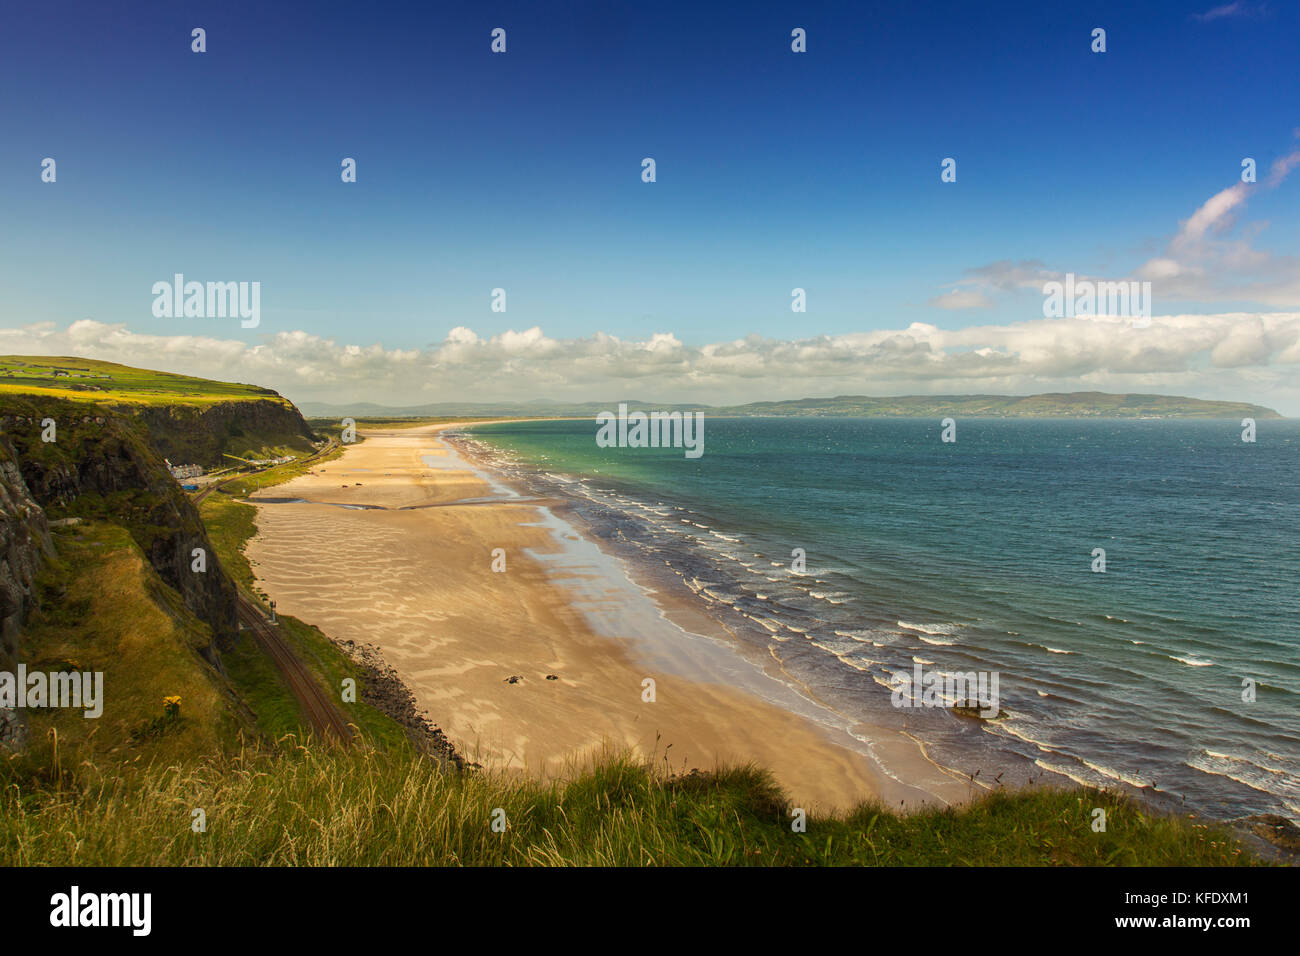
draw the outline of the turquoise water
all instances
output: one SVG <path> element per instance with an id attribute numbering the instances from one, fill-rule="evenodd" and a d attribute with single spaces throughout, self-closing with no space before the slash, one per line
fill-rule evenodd
<path id="1" fill-rule="evenodd" d="M 962 420 L 955 443 L 942 443 L 937 420 L 711 419 L 706 423 L 704 456 L 690 461 L 677 449 L 597 448 L 594 422 L 534 422 L 474 427 L 472 435 L 498 451 L 500 464 L 542 493 L 566 495 L 592 531 L 654 571 L 669 568 L 752 650 L 777 660 L 790 681 L 847 717 L 892 722 L 925 741 L 939 763 L 1004 782 L 1059 774 L 1081 782 L 1141 787 L 1154 799 L 1224 817 L 1264 811 L 1300 816 L 1300 560 L 1295 549 L 1300 522 L 1300 421 L 1261 421 L 1256 444 L 1242 443 L 1239 421 Z M 917 665 L 940 672 L 997 672 L 1004 719 L 980 723 L 940 709 L 901 710 L 890 705 L 892 680 Z M 1106 573 L 1093 572 L 1093 549 L 1106 549 Z M 791 570 L 795 548 L 806 551 L 806 573 Z M 1243 678 L 1255 681 L 1255 701 L 1243 701 Z"/>

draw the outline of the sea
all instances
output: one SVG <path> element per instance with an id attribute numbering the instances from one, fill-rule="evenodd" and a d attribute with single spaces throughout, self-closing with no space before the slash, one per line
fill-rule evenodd
<path id="1" fill-rule="evenodd" d="M 1300 420 L 1259 420 L 1255 442 L 1244 441 L 1241 420 L 961 419 L 946 443 L 940 421 L 915 419 L 707 418 L 702 456 L 689 459 L 680 448 L 599 448 L 595 421 L 535 421 L 463 427 L 452 438 L 533 494 L 562 500 L 584 529 L 651 581 L 670 576 L 729 631 L 739 650 L 851 725 L 894 726 L 920 741 L 931 760 L 986 786 L 1053 780 L 1132 790 L 1157 803 L 1226 820 L 1261 813 L 1300 816 Z M 953 710 L 951 696 L 935 706 L 899 706 L 900 674 L 997 674 L 998 709 L 980 718 Z"/>

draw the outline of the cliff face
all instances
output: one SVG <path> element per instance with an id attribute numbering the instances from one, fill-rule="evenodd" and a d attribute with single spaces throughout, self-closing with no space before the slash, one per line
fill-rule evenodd
<path id="1" fill-rule="evenodd" d="M 54 517 L 69 515 L 110 520 L 126 527 L 160 577 L 180 594 L 187 608 L 211 626 L 218 650 L 230 647 L 237 632 L 235 590 L 220 564 L 195 507 L 170 475 L 140 422 L 74 403 L 38 400 L 0 402 L 0 426 L 14 455 L 13 463 L 32 501 Z M 42 441 L 42 420 L 52 419 L 56 424 L 55 442 Z M 206 571 L 192 570 L 194 548 L 205 550 Z"/>
<path id="2" fill-rule="evenodd" d="M 315 436 L 295 407 L 277 400 L 223 401 L 208 406 L 188 405 L 134 406 L 114 409 L 120 414 L 136 418 L 144 425 L 158 451 L 175 464 L 197 463 L 206 467 L 232 463 L 222 458 L 225 452 L 247 458 L 248 454 L 275 447 L 288 447 L 309 453 Z"/>
<path id="3" fill-rule="evenodd" d="M 32 497 L 20 472 L 17 453 L 7 440 L 0 436 L 0 659 L 12 659 L 20 626 L 36 599 L 35 578 L 44 557 L 53 555 L 46 517 L 43 510 Z"/>
<path id="4" fill-rule="evenodd" d="M 23 621 L 38 601 L 35 579 L 44 559 L 54 553 L 44 512 L 29 493 L 19 468 L 17 454 L 9 442 L 0 436 L 0 669 L 11 670 L 16 661 L 18 638 Z M 25 739 L 24 711 L 0 709 L 0 746 L 20 747 Z"/>

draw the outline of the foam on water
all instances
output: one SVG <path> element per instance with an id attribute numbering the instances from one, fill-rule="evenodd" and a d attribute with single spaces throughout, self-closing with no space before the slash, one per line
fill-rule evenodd
<path id="1" fill-rule="evenodd" d="M 846 720 L 897 721 L 883 675 L 920 665 L 946 672 L 998 672 L 1005 719 L 981 724 L 939 713 L 908 712 L 905 723 L 939 761 L 964 772 L 1006 763 L 1010 783 L 1049 771 L 1092 784 L 1111 781 L 1142 789 L 1153 779 L 1193 809 L 1222 816 L 1285 811 L 1300 799 L 1274 775 L 1199 754 L 1203 740 L 1221 741 L 1219 752 L 1245 756 L 1262 743 L 1284 740 L 1282 770 L 1299 764 L 1300 717 L 1300 640 L 1290 623 L 1300 611 L 1298 558 L 1287 529 L 1300 528 L 1300 497 L 1281 447 L 1262 442 L 1243 459 L 1221 422 L 971 422 L 950 466 L 918 423 L 906 421 L 819 421 L 820 442 L 808 443 L 803 422 L 788 420 L 709 420 L 710 446 L 699 461 L 595 448 L 588 422 L 534 423 L 476 428 L 499 466 L 537 493 L 570 498 L 590 531 L 638 565 L 674 574 L 748 648 L 773 661 Z M 1219 673 L 1251 674 L 1266 692 L 1248 709 Z M 1088 572 L 1092 545 L 1108 548 L 1108 574 Z M 795 548 L 806 548 L 808 571 L 797 574 L 784 559 Z M 1300 441 L 1300 423 L 1272 421 L 1271 428 Z M 1181 476 L 1176 497 L 1160 488 L 1170 474 Z M 546 455 L 544 472 L 529 465 Z"/>

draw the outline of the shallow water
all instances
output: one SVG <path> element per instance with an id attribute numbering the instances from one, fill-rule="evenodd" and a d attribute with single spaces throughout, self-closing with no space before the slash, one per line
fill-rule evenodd
<path id="1" fill-rule="evenodd" d="M 921 420 L 709 419 L 703 458 L 687 460 L 680 449 L 597 448 L 594 422 L 532 422 L 477 426 L 464 430 L 493 450 L 496 464 L 537 494 L 566 496 L 587 528 L 634 559 L 648 577 L 674 574 L 757 655 L 768 657 L 791 685 L 845 717 L 906 728 L 944 765 L 1013 782 L 1057 774 L 1082 782 L 1147 788 L 1160 800 L 1225 818 L 1258 811 L 1300 815 L 1300 643 L 1296 623 L 1300 561 L 1293 547 L 1300 522 L 1300 421 L 1262 421 L 1257 444 L 1241 443 L 1238 421 L 962 420 L 956 444 L 941 443 L 939 423 Z M 890 681 L 918 665 L 937 672 L 997 672 L 1004 719 L 978 723 L 941 709 L 892 707 Z M 1106 549 L 1106 573 L 1092 572 L 1094 548 Z M 796 547 L 806 551 L 806 572 L 791 570 Z M 1243 702 L 1243 679 L 1255 681 L 1256 700 Z"/>

